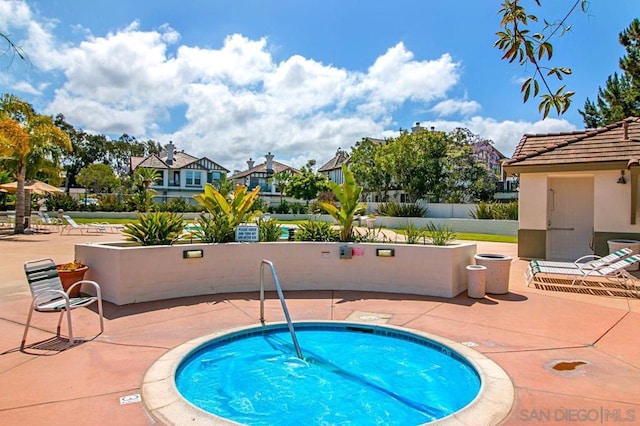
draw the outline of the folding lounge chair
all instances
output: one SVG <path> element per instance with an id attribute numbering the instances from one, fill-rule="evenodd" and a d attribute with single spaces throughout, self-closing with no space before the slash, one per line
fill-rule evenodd
<path id="1" fill-rule="evenodd" d="M 51 219 L 49 215 L 44 212 L 38 212 L 39 222 L 39 224 L 47 229 L 50 229 L 54 227 L 57 227 L 58 225 L 57 221 Z"/>
<path id="2" fill-rule="evenodd" d="M 85 231 L 90 233 L 93 232 L 105 232 L 105 226 L 89 225 L 80 225 L 76 223 L 74 219 L 67 215 L 62 215 L 63 219 L 67 222 L 66 226 L 62 228 L 60 233 L 63 234 L 66 229 L 68 236 L 72 231 L 77 230 L 82 234 L 84 234 Z"/>
<path id="3" fill-rule="evenodd" d="M 572 280 L 571 285 L 579 284 L 582 285 L 588 285 L 589 278 L 603 278 L 612 281 L 618 282 L 629 289 L 629 282 L 636 279 L 628 273 L 625 268 L 634 264 L 640 261 L 640 255 L 633 255 L 596 269 L 562 268 L 548 267 L 530 264 L 525 273 L 526 280 L 528 285 L 536 281 L 539 275 L 550 275 L 556 277 L 570 279 Z"/>
<path id="4" fill-rule="evenodd" d="M 49 313 L 60 313 L 57 328 L 57 336 L 60 337 L 61 324 L 65 311 L 67 315 L 67 320 L 69 347 L 75 344 L 72 327 L 71 311 L 76 308 L 85 307 L 97 302 L 100 325 L 100 333 L 104 332 L 103 317 L 103 312 L 100 286 L 95 281 L 83 280 L 74 283 L 65 293 L 54 262 L 51 258 L 44 258 L 25 262 L 24 267 L 25 272 L 33 298 L 28 314 L 20 349 L 24 350 L 31 319 L 34 311 Z M 74 287 L 84 285 L 91 285 L 94 289 L 96 296 L 68 297 Z"/>
<path id="5" fill-rule="evenodd" d="M 106 222 L 94 222 L 89 225 L 100 229 L 101 228 L 111 233 L 116 233 L 122 231 L 125 227 L 124 225 L 118 224 L 114 224 Z"/>
<path id="6" fill-rule="evenodd" d="M 574 269 L 576 268 L 585 270 L 588 269 L 597 269 L 615 262 L 628 256 L 634 252 L 628 248 L 624 248 L 603 257 L 595 255 L 588 255 L 580 257 L 573 262 L 563 262 L 539 260 L 534 260 L 530 262 L 530 266 L 536 266 L 548 268 L 565 268 Z M 592 260 L 585 261 L 590 258 Z"/>

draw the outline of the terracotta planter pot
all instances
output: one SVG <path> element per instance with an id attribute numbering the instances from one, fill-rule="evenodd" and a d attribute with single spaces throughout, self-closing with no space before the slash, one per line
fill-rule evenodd
<path id="1" fill-rule="evenodd" d="M 61 280 L 64 290 L 67 291 L 69 287 L 76 282 L 82 280 L 87 270 L 89 269 L 87 265 L 74 270 L 64 270 L 58 269 L 58 274 Z M 79 297 L 81 286 L 75 287 L 69 297 Z"/>

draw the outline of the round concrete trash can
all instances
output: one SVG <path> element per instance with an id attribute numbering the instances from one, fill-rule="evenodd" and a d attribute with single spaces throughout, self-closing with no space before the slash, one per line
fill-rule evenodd
<path id="1" fill-rule="evenodd" d="M 632 250 L 631 255 L 640 253 L 640 241 L 635 240 L 621 239 L 614 239 L 608 240 L 609 254 L 619 250 L 624 248 L 628 248 Z M 640 267 L 638 263 L 632 265 L 625 268 L 626 270 L 633 271 L 637 271 Z"/>
<path id="2" fill-rule="evenodd" d="M 477 265 L 486 266 L 486 293 L 491 294 L 505 294 L 509 292 L 509 284 L 510 270 L 512 259 L 510 256 L 499 254 L 476 254 L 474 257 Z"/>
<path id="3" fill-rule="evenodd" d="M 485 266 L 477 265 L 468 265 L 466 268 L 467 272 L 467 276 L 468 296 L 471 298 L 485 298 L 486 278 L 486 273 L 487 269 Z"/>

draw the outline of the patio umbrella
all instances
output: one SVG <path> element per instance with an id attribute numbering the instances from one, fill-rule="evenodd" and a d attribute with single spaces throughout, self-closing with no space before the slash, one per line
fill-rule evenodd
<path id="1" fill-rule="evenodd" d="M 58 188 L 38 180 L 31 180 L 25 182 L 25 190 L 30 190 L 34 193 L 39 195 L 51 193 L 59 193 L 63 191 Z M 11 193 L 15 193 L 17 188 L 17 181 L 0 185 L 0 189 L 4 189 Z"/>

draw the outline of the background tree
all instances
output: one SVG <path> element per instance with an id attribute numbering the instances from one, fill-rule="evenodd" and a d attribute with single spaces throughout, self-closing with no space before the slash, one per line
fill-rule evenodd
<path id="1" fill-rule="evenodd" d="M 410 201 L 414 202 L 418 199 L 431 197 L 438 202 L 442 199 L 446 185 L 446 158 L 448 151 L 448 142 L 446 133 L 438 131 L 430 131 L 426 129 L 422 129 L 414 133 L 405 131 L 398 137 L 394 139 L 389 139 L 384 148 L 384 154 L 381 158 L 381 167 L 392 176 L 394 183 L 404 190 L 409 197 Z"/>
<path id="2" fill-rule="evenodd" d="M 77 175 L 83 169 L 95 162 L 102 162 L 106 159 L 107 139 L 104 135 L 91 135 L 81 130 L 77 130 L 70 124 L 65 121 L 64 115 L 59 114 L 55 116 L 55 122 L 56 126 L 66 133 L 70 140 L 72 145 L 72 151 L 63 157 L 63 162 L 66 174 L 65 181 L 65 192 L 69 193 L 69 188 L 78 186 L 76 180 Z"/>
<path id="3" fill-rule="evenodd" d="M 636 17 L 631 23 L 628 28 L 619 34 L 619 42 L 626 49 L 626 54 L 619 61 L 620 75 L 616 72 L 607 78 L 604 88 L 599 87 L 597 98 L 595 103 L 588 98 L 584 105 L 584 111 L 579 111 L 587 128 L 598 128 L 619 121 L 630 116 L 640 116 L 640 20 Z"/>
<path id="4" fill-rule="evenodd" d="M 317 198 L 317 197 L 320 192 L 330 190 L 327 177 L 321 174 L 317 174 L 313 171 L 313 167 L 315 164 L 315 160 L 309 160 L 306 165 L 301 168 L 301 174 L 292 175 L 289 179 L 285 188 L 285 191 L 287 195 L 297 199 L 306 200 L 308 206 L 310 200 Z"/>
<path id="5" fill-rule="evenodd" d="M 123 134 L 117 141 L 108 141 L 106 145 L 106 151 L 105 162 L 111 166 L 119 177 L 123 177 L 130 173 L 130 157 L 145 157 L 152 154 L 160 154 L 162 147 L 158 142 L 151 140 L 144 142 L 138 141 L 135 137 Z"/>
<path id="6" fill-rule="evenodd" d="M 452 203 L 465 203 L 482 200 L 489 200 L 495 192 L 497 177 L 493 171 L 489 170 L 487 166 L 475 159 L 479 150 L 488 149 L 492 153 L 496 152 L 491 149 L 492 142 L 484 140 L 466 128 L 457 128 L 449 133 L 449 146 L 445 163 L 446 177 L 446 184 L 442 196 L 445 201 Z M 497 155 L 490 159 L 498 162 Z"/>
<path id="7" fill-rule="evenodd" d="M 380 143 L 379 141 L 368 138 L 364 138 L 353 147 L 349 163 L 349 167 L 359 185 L 361 185 L 363 194 L 372 194 L 377 195 L 380 200 L 387 201 L 388 197 L 388 192 L 392 184 L 392 176 L 387 170 L 381 167 L 382 159 L 385 153 L 384 148 L 386 142 Z"/>
<path id="8" fill-rule="evenodd" d="M 109 166 L 105 164 L 100 163 L 98 164 L 92 164 L 81 170 L 77 177 L 77 182 L 84 187 L 89 189 L 91 193 L 111 192 L 120 185 L 120 179 L 113 173 L 113 169 Z"/>
<path id="9" fill-rule="evenodd" d="M 71 142 L 68 136 L 55 125 L 51 117 L 42 115 L 36 114 L 32 106 L 14 95 L 4 94 L 0 101 L 0 157 L 9 157 L 15 160 L 16 168 L 15 174 L 17 182 L 16 199 L 16 210 L 15 233 L 24 233 L 25 196 L 25 177 L 29 156 L 32 150 L 39 152 L 45 147 L 56 146 L 66 150 L 71 150 Z"/>

